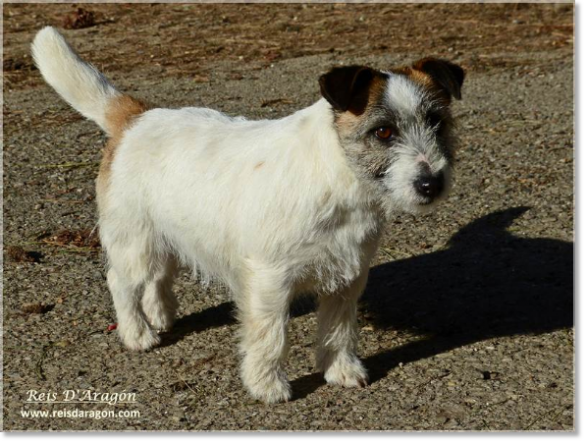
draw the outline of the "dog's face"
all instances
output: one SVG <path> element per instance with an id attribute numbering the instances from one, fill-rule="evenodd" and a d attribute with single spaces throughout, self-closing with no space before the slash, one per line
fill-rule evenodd
<path id="1" fill-rule="evenodd" d="M 384 72 L 361 66 L 335 68 L 320 78 L 321 93 L 334 108 L 336 128 L 351 165 L 359 176 L 371 187 L 388 213 L 398 209 L 413 213 L 427 212 L 448 193 L 450 185 L 455 139 L 452 133 L 453 124 L 449 108 L 452 98 L 460 99 L 464 72 L 459 66 L 443 60 L 429 58 L 420 60 L 411 66 Z"/>

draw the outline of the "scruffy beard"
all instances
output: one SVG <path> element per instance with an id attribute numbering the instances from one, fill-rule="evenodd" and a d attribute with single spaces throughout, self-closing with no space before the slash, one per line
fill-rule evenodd
<path id="1" fill-rule="evenodd" d="M 375 199 L 379 201 L 387 219 L 401 213 L 406 213 L 414 215 L 423 215 L 428 214 L 436 210 L 441 203 L 446 200 L 452 186 L 452 171 L 449 166 L 441 170 L 444 175 L 444 188 L 440 195 L 431 200 L 427 200 L 423 197 L 419 196 L 414 188 L 413 181 L 408 179 L 399 182 L 392 180 L 386 175 L 378 180 L 371 180 L 371 188 Z"/>
<path id="2" fill-rule="evenodd" d="M 355 139 L 351 137 L 340 138 L 348 160 L 348 164 L 357 176 L 364 184 L 371 198 L 378 202 L 387 217 L 403 212 L 417 215 L 431 213 L 447 197 L 451 186 L 452 170 L 452 145 L 455 141 L 450 132 L 446 131 L 440 142 L 430 128 L 415 128 L 391 146 L 383 148 L 378 144 L 369 139 Z M 417 192 L 414 184 L 421 176 L 422 167 L 426 168 L 429 174 L 436 176 L 443 175 L 443 189 L 438 196 L 428 199 Z"/>

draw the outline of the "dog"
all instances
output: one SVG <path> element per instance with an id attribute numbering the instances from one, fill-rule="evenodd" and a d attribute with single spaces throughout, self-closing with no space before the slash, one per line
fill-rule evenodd
<path id="1" fill-rule="evenodd" d="M 108 260 L 107 280 L 118 318 L 118 329 L 122 342 L 131 350 L 148 350 L 161 342 L 157 332 L 171 329 L 178 305 L 171 287 L 178 268 L 188 266 L 198 275 L 224 281 L 233 296 L 240 326 L 241 379 L 252 397 L 270 403 L 290 400 L 291 390 L 284 368 L 288 348 L 287 329 L 290 302 L 299 293 L 315 293 L 319 301 L 316 364 L 329 384 L 356 387 L 367 385 L 367 372 L 357 355 L 357 301 L 366 287 L 369 265 L 377 248 L 385 220 L 401 211 L 417 214 L 431 211 L 447 194 L 451 184 L 456 140 L 450 102 L 460 98 L 465 72 L 460 66 L 441 59 L 424 58 L 411 65 L 383 71 L 364 66 L 335 67 L 318 79 L 322 97 L 312 105 L 278 120 L 252 121 L 203 108 L 157 109 L 118 91 L 97 69 L 82 60 L 54 28 L 48 27 L 38 32 L 31 47 L 34 59 L 45 80 L 76 110 L 99 125 L 109 136 L 96 184 L 100 238 Z"/>

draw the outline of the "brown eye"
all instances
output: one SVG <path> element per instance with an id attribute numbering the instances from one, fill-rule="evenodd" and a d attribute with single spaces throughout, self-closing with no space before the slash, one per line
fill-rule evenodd
<path id="1" fill-rule="evenodd" d="M 376 137 L 382 140 L 387 140 L 392 136 L 393 132 L 390 127 L 381 127 L 377 129 L 376 129 L 375 133 Z"/>

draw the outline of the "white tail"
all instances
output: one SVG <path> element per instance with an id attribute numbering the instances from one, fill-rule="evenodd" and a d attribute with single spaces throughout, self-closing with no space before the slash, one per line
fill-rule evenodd
<path id="1" fill-rule="evenodd" d="M 96 68 L 81 59 L 56 29 L 51 27 L 46 27 L 37 33 L 32 46 L 32 53 L 36 64 L 44 78 L 69 104 L 87 118 L 96 122 L 104 131 L 108 132 L 106 118 L 106 111 L 110 100 L 121 95 Z"/>

